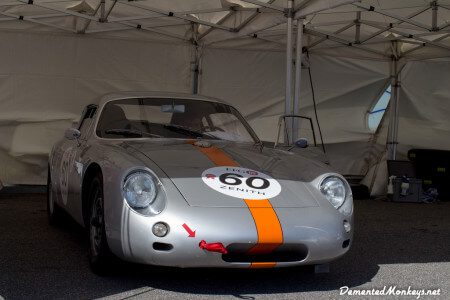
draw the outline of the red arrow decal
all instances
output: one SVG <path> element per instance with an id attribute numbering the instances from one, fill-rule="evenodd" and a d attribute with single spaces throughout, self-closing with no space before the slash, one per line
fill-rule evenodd
<path id="1" fill-rule="evenodd" d="M 196 231 L 197 230 L 192 231 L 189 226 L 185 223 L 182 225 L 183 227 L 188 233 L 189 234 L 188 237 L 195 237 Z"/>

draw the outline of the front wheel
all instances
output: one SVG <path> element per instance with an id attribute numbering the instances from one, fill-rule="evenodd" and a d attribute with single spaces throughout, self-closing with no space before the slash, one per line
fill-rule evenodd
<path id="1" fill-rule="evenodd" d="M 89 261 L 92 271 L 97 274 L 102 275 L 106 273 L 110 270 L 113 256 L 108 247 L 106 236 L 104 211 L 103 187 L 101 174 L 98 174 L 92 181 L 89 195 L 90 195 L 89 235 Z"/>

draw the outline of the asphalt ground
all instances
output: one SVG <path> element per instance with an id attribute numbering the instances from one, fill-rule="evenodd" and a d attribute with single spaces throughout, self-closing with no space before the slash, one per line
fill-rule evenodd
<path id="1" fill-rule="evenodd" d="M 440 289 L 440 296 L 430 297 L 423 296 L 419 299 L 450 299 L 450 201 L 433 204 L 404 204 L 371 200 L 355 201 L 355 234 L 352 248 L 346 256 L 331 264 L 329 274 L 314 275 L 304 268 L 257 270 L 180 269 L 172 268 L 159 268 L 130 264 L 118 265 L 116 271 L 106 277 L 96 276 L 90 271 L 87 260 L 87 239 L 84 231 L 71 220 L 56 229 L 47 224 L 45 194 L 0 194 L 0 298 L 11 299 L 88 299 L 104 297 L 110 299 L 204 299 L 218 298 L 259 299 L 382 299 L 378 297 L 340 295 L 340 287 L 347 286 L 353 289 L 381 289 L 385 286 L 406 289 Z M 416 296 L 386 297 L 416 299 Z"/>

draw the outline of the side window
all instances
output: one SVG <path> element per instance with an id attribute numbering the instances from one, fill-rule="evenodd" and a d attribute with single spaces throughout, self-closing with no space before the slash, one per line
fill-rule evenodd
<path id="1" fill-rule="evenodd" d="M 88 105 L 84 110 L 81 118 L 79 124 L 78 129 L 82 133 L 82 137 L 84 134 L 85 136 L 86 130 L 91 126 L 93 115 L 94 117 L 97 109 L 97 106 L 93 105 Z"/>

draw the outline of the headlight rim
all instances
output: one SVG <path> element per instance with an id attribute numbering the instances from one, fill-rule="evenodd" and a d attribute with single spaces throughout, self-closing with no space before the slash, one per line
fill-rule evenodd
<path id="1" fill-rule="evenodd" d="M 122 190 L 122 196 L 127 206 L 132 209 L 132 210 L 145 215 L 145 213 L 141 213 L 146 210 L 153 204 L 154 204 L 160 195 L 159 195 L 162 191 L 162 184 L 157 176 L 147 169 L 140 168 L 138 169 L 134 169 L 130 170 L 124 178 L 123 178 L 121 190 Z M 135 207 L 131 205 L 129 200 L 127 198 L 125 188 L 127 181 L 129 178 L 137 173 L 141 173 L 146 175 L 150 177 L 155 187 L 155 195 L 153 199 L 147 206 L 143 207 Z"/>
<path id="2" fill-rule="evenodd" d="M 350 188 L 346 180 L 341 176 L 337 174 L 326 174 L 319 182 L 318 188 L 319 190 L 322 194 L 333 207 L 338 210 L 346 203 L 347 199 L 351 193 L 349 192 Z M 326 180 L 331 178 L 335 178 L 339 179 L 342 183 L 344 187 L 345 191 L 345 195 L 343 200 L 342 203 L 341 202 L 339 206 L 334 206 L 332 202 L 328 199 L 324 193 L 322 188 L 323 184 Z"/>

